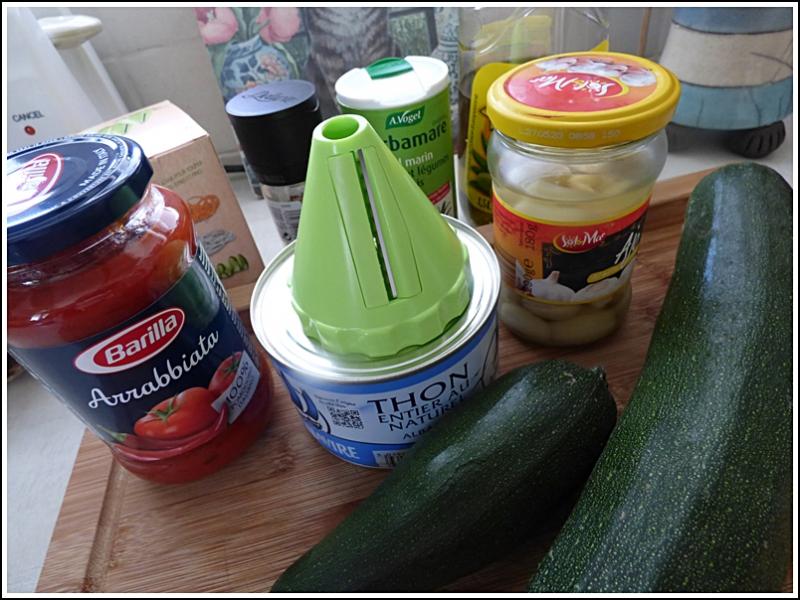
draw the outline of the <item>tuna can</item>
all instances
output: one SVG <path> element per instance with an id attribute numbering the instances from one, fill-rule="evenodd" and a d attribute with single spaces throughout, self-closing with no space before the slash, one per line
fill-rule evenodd
<path id="1" fill-rule="evenodd" d="M 421 435 L 441 416 L 494 379 L 497 369 L 497 325 L 496 310 L 500 286 L 499 267 L 493 250 L 486 240 L 472 228 L 452 218 L 445 217 L 467 251 L 471 285 L 471 297 L 466 309 L 440 336 L 425 345 L 413 347 L 387 358 L 372 359 L 366 356 L 332 354 L 305 335 L 299 318 L 292 306 L 291 283 L 296 242 L 287 246 L 269 264 L 256 283 L 251 303 L 251 318 L 257 338 L 269 354 L 310 434 L 328 451 L 347 462 L 366 467 L 392 468 Z"/>
<path id="2" fill-rule="evenodd" d="M 410 56 L 405 58 L 383 58 L 364 68 L 351 69 L 338 79 L 335 86 L 337 102 L 344 113 L 358 114 L 366 118 L 403 167 L 441 213 L 456 217 L 453 152 L 449 96 L 449 76 L 447 64 L 435 58 L 422 56 Z"/>

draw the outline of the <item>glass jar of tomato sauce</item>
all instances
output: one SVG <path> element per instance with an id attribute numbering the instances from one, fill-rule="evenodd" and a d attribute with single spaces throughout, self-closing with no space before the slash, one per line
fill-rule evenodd
<path id="1" fill-rule="evenodd" d="M 188 207 L 176 193 L 151 183 L 152 169 L 138 144 L 124 137 L 95 134 L 69 137 L 22 149 L 9 155 L 6 186 L 8 279 L 8 347 L 15 357 L 108 444 L 117 461 L 139 477 L 163 483 L 185 482 L 211 474 L 241 454 L 262 433 L 271 413 L 271 383 L 266 356 L 253 345 L 202 247 L 197 243 Z"/>

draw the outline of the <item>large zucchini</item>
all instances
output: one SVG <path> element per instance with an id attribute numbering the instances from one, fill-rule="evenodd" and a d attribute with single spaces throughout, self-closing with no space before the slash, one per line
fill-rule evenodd
<path id="1" fill-rule="evenodd" d="M 275 582 L 272 592 L 432 590 L 490 562 L 535 531 L 556 505 L 585 481 L 615 423 L 616 410 L 601 369 L 586 369 L 561 361 L 547 361 L 510 372 L 448 414 L 414 446 L 391 475 L 330 534 L 296 562 Z"/>
<path id="2" fill-rule="evenodd" d="M 645 364 L 629 404 L 595 468 L 575 508 L 531 582 L 531 592 L 746 591 L 780 590 L 792 552 L 792 190 L 774 170 L 751 163 L 724 167 L 703 179 L 691 196 L 672 281 L 655 328 Z"/>

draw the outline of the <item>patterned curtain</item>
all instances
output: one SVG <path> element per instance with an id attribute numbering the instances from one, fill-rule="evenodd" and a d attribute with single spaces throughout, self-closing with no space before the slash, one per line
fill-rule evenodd
<path id="1" fill-rule="evenodd" d="M 458 8 L 413 7 L 387 8 L 328 7 L 318 8 L 265 7 L 261 8 L 196 8 L 195 12 L 199 29 L 208 50 L 223 96 L 226 101 L 242 90 L 265 82 L 290 78 L 306 79 L 315 83 L 323 115 L 327 117 L 338 113 L 333 88 L 338 77 L 351 68 L 365 66 L 380 58 L 389 56 L 426 55 L 437 57 L 449 65 L 451 73 L 451 103 L 456 114 L 458 67 Z"/>

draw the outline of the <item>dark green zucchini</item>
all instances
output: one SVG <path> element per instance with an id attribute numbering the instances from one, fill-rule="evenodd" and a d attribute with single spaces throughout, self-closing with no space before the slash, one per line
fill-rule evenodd
<path id="1" fill-rule="evenodd" d="M 701 181 L 691 196 L 672 280 L 657 323 L 645 363 L 630 402 L 594 470 L 574 510 L 530 584 L 530 592 L 719 592 L 780 590 L 792 553 L 792 190 L 775 171 L 752 163 L 721 168 Z"/>
<path id="2" fill-rule="evenodd" d="M 330 534 L 285 571 L 272 588 L 272 592 L 432 590 L 487 564 L 536 531 L 553 508 L 585 481 L 615 422 L 617 412 L 601 369 L 585 369 L 563 361 L 549 361 L 513 370 L 451 411 L 415 445 L 383 483 Z"/>

